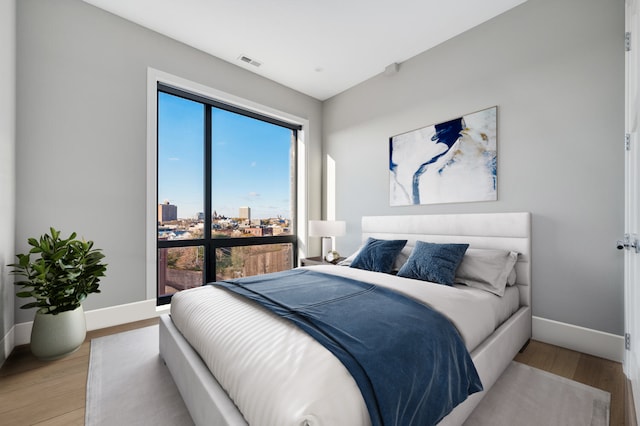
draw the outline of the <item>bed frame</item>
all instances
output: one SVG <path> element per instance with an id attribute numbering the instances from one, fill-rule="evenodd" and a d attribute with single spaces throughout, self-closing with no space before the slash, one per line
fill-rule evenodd
<path id="1" fill-rule="evenodd" d="M 490 213 L 486 214 L 369 216 L 362 217 L 362 240 L 371 237 L 386 239 L 408 239 L 407 246 L 413 246 L 417 240 L 442 243 L 447 242 L 469 243 L 471 248 L 486 248 L 512 250 L 520 253 L 516 266 L 517 282 L 520 292 L 520 309 L 473 351 L 471 355 L 484 387 L 484 391 L 473 395 L 457 407 L 438 424 L 444 426 L 461 425 L 493 385 L 517 353 L 530 340 L 532 330 L 531 293 L 531 213 Z M 163 315 L 160 320 L 160 354 L 168 367 L 195 424 L 235 425 L 248 425 L 242 415 L 201 359 L 172 323 L 169 315 Z"/>

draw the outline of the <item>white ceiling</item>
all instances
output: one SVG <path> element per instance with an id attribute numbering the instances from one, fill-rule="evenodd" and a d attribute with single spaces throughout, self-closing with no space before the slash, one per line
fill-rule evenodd
<path id="1" fill-rule="evenodd" d="M 382 72 L 392 63 L 400 63 L 504 12 L 527 0 L 248 0 L 83 0 L 122 17 L 318 99 L 324 100 Z M 238 58 L 243 55 L 261 63 L 259 67 L 245 63 Z"/>

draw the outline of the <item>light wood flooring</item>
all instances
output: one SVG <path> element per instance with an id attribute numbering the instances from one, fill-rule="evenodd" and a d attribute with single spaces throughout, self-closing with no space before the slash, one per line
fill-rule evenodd
<path id="1" fill-rule="evenodd" d="M 524 364 L 562 376 L 587 385 L 607 391 L 611 394 L 611 402 L 610 425 L 615 426 L 625 425 L 632 426 L 632 421 L 625 421 L 625 398 L 626 380 L 620 363 L 615 362 L 589 355 L 532 340 L 525 350 L 516 356 L 515 360 Z"/>
<path id="2" fill-rule="evenodd" d="M 16 347 L 0 370 L 0 426 L 15 426 L 31 425 L 46 426 L 63 426 L 84 425 L 86 388 L 91 339 L 158 323 L 158 318 L 88 332 L 87 337 L 80 349 L 68 356 L 59 360 L 47 362 L 37 360 L 30 352 L 28 345 Z"/>
<path id="3" fill-rule="evenodd" d="M 14 426 L 31 425 L 45 426 L 62 425 L 84 425 L 86 386 L 90 348 L 90 339 L 150 325 L 158 323 L 157 319 L 148 320 L 100 330 L 88 332 L 87 339 L 78 351 L 60 360 L 49 362 L 38 361 L 30 354 L 28 346 L 17 347 L 7 360 L 0 370 L 0 425 Z M 517 355 L 516 361 L 607 391 L 611 393 L 611 426 L 625 425 L 625 411 L 624 406 L 626 381 L 621 364 L 592 356 L 535 341 L 531 341 L 525 351 Z"/>

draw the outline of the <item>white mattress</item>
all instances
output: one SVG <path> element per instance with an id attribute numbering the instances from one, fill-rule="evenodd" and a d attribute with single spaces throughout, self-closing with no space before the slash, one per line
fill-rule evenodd
<path id="1" fill-rule="evenodd" d="M 346 369 L 336 357 L 292 323 L 237 295 L 212 286 L 204 286 L 176 293 L 172 298 L 171 317 L 176 326 L 195 349 L 251 425 L 298 426 L 330 425 L 335 426 L 370 425 L 369 415 L 356 383 Z M 463 286 L 450 287 L 351 268 L 328 265 L 310 267 L 321 272 L 346 276 L 391 288 L 422 301 L 446 315 L 458 329 L 470 352 L 487 337 L 518 308 L 518 289 L 511 286 L 502 298 L 484 291 Z"/>

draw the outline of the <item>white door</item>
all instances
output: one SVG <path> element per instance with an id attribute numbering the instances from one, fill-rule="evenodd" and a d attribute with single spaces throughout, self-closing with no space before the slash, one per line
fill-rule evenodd
<path id="1" fill-rule="evenodd" d="M 640 103 L 640 17 L 638 13 L 638 0 L 626 0 L 626 30 L 627 34 L 626 71 L 626 116 L 625 123 L 627 139 L 625 150 L 625 238 L 618 244 L 624 246 L 625 282 L 625 327 L 629 344 L 628 350 L 625 351 L 624 368 L 625 373 L 632 383 L 635 405 L 636 409 L 640 408 L 640 256 L 638 248 L 638 237 L 640 229 L 639 205 L 640 201 L 639 190 L 640 149 L 639 144 Z"/>

